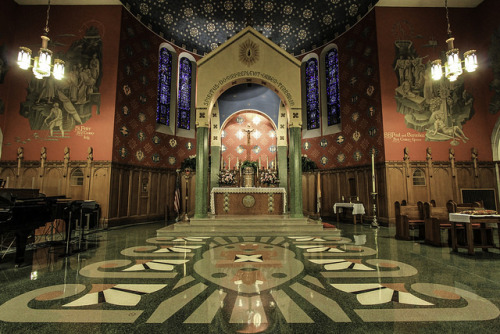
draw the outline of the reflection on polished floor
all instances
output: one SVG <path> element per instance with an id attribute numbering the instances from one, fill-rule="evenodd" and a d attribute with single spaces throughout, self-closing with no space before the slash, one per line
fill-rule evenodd
<path id="1" fill-rule="evenodd" d="M 450 248 L 429 246 L 419 242 L 394 240 L 394 228 L 371 229 L 368 225 L 339 224 L 341 236 L 324 235 L 224 236 L 188 235 L 180 237 L 156 237 L 156 232 L 165 223 L 152 223 L 99 232 L 88 235 L 84 245 L 87 249 L 62 258 L 63 247 L 40 248 L 27 255 L 33 262 L 17 269 L 8 257 L 0 265 L 0 333 L 293 333 L 341 333 L 467 333 L 474 331 L 485 333 L 497 333 L 500 326 L 500 252 L 496 248 L 488 252 L 478 251 L 472 257 L 464 251 L 453 253 Z"/>

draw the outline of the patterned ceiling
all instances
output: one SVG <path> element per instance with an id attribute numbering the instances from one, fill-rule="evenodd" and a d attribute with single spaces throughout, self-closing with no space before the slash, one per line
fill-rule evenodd
<path id="1" fill-rule="evenodd" d="M 202 55 L 208 53 L 237 33 L 250 25 L 291 54 L 297 55 L 307 52 L 332 40 L 353 26 L 374 7 L 378 0 L 219 0 L 121 0 L 124 6 L 144 24 L 153 31 L 174 44 L 197 54 Z"/>

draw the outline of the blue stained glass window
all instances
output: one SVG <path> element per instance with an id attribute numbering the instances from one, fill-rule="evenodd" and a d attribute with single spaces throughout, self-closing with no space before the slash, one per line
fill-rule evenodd
<path id="1" fill-rule="evenodd" d="M 169 125 L 170 111 L 171 90 L 172 68 L 172 53 L 166 48 L 160 48 L 159 65 L 158 95 L 157 107 L 156 122 L 160 124 Z"/>
<path id="2" fill-rule="evenodd" d="M 310 58 L 306 63 L 305 73 L 306 89 L 306 101 L 307 123 L 307 130 L 320 129 L 320 121 L 319 98 L 319 81 L 318 64 L 318 60 L 314 58 Z"/>
<path id="3" fill-rule="evenodd" d="M 328 126 L 329 126 L 341 123 L 340 108 L 339 76 L 338 55 L 338 51 L 335 47 L 327 52 L 325 57 L 326 71 L 326 84 L 327 114 Z"/>
<path id="4" fill-rule="evenodd" d="M 179 91 L 178 96 L 178 103 L 177 126 L 179 128 L 189 130 L 190 128 L 190 119 L 191 99 L 192 65 L 189 59 L 185 57 L 180 59 L 179 76 L 179 82 L 178 87 Z"/>

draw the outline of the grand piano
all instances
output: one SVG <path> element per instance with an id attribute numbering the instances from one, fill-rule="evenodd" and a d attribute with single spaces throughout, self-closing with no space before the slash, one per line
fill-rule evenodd
<path id="1" fill-rule="evenodd" d="M 71 216 L 76 217 L 75 212 L 81 209 L 79 204 L 74 201 L 70 201 L 63 196 L 55 196 L 49 197 L 39 193 L 38 189 L 0 189 L 0 234 L 8 232 L 14 233 L 16 244 L 15 264 L 20 266 L 24 261 L 25 253 L 28 236 L 34 232 L 34 230 L 56 219 L 65 219 L 67 231 L 72 223 Z M 69 245 L 70 233 L 66 238 Z"/>

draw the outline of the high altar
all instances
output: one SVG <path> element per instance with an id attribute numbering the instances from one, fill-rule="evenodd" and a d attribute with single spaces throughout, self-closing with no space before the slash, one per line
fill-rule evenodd
<path id="1" fill-rule="evenodd" d="M 257 187 L 248 188 L 244 187 L 240 188 L 226 187 L 213 187 L 210 196 L 211 213 L 215 215 L 280 215 L 286 213 L 286 189 L 279 187 L 275 188 Z"/>

